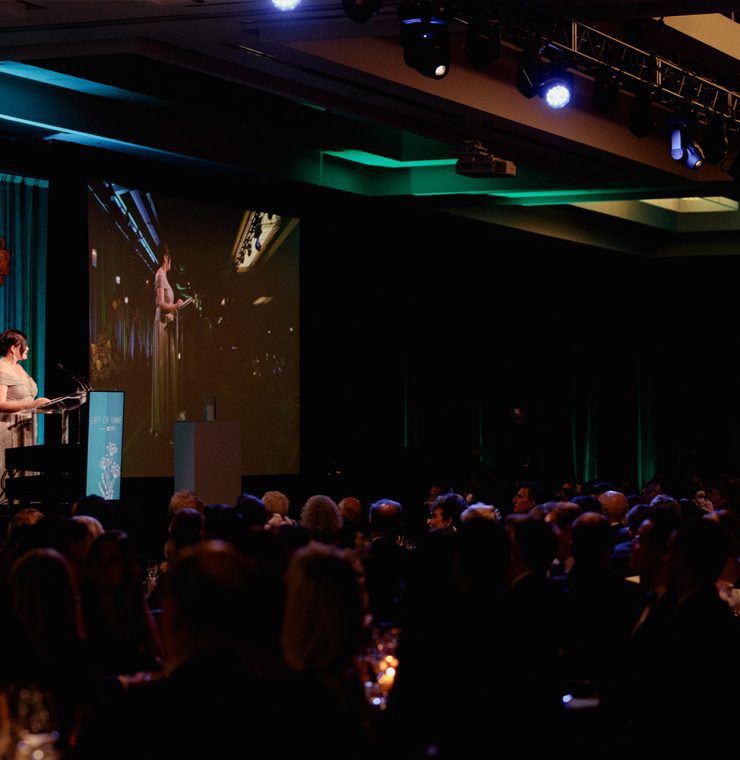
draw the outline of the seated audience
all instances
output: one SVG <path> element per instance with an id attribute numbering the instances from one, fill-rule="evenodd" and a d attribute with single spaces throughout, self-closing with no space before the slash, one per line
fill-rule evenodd
<path id="1" fill-rule="evenodd" d="M 298 757 L 302 750 L 318 753 L 318 736 L 307 734 L 300 710 L 311 710 L 310 703 L 301 706 L 293 696 L 295 689 L 281 675 L 280 669 L 266 672 L 264 663 L 279 660 L 280 603 L 279 580 L 263 566 L 240 555 L 235 549 L 221 542 L 204 542 L 185 551 L 173 566 L 163 593 L 162 625 L 167 654 L 167 675 L 132 685 L 115 700 L 101 706 L 82 727 L 75 756 L 81 760 L 192 759 L 243 756 L 261 760 Z M 325 716 L 333 727 L 335 719 Z"/>

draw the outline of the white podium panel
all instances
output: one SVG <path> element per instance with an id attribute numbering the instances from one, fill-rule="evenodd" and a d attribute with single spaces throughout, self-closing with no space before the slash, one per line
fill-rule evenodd
<path id="1" fill-rule="evenodd" d="M 174 490 L 192 490 L 207 503 L 219 503 L 234 504 L 241 492 L 241 440 L 240 423 L 224 421 L 179 421 L 174 424 Z"/>

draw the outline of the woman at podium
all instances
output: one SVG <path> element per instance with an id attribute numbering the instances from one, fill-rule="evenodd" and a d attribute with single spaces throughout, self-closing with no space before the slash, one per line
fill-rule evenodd
<path id="1" fill-rule="evenodd" d="M 152 389 L 151 432 L 156 435 L 172 436 L 172 427 L 175 419 L 178 390 L 177 363 L 177 348 L 175 314 L 183 305 L 183 301 L 179 299 L 175 301 L 173 289 L 168 280 L 167 274 L 171 268 L 171 256 L 168 247 L 165 243 L 162 263 L 156 273 L 154 281 L 156 307 L 152 340 Z"/>
<path id="2" fill-rule="evenodd" d="M 46 403 L 50 400 L 44 397 L 36 398 L 38 389 L 34 380 L 19 363 L 27 358 L 29 349 L 26 337 L 20 330 L 10 329 L 0 334 L 0 473 L 5 474 L 5 448 L 33 445 L 36 441 L 36 417 L 32 411 L 39 406 Z"/>

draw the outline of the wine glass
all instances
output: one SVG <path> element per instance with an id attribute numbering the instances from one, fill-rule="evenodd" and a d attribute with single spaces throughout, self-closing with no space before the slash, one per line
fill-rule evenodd
<path id="1" fill-rule="evenodd" d="M 15 727 L 17 739 L 15 755 L 15 760 L 58 760 L 61 756 L 55 745 L 59 738 L 59 734 L 54 725 L 53 709 L 53 699 L 51 695 L 34 686 L 22 687 L 18 692 L 15 709 Z"/>
<path id="2" fill-rule="evenodd" d="M 156 585 L 160 572 L 160 564 L 158 560 L 147 560 L 145 569 L 144 582 L 145 596 L 148 597 L 153 591 Z"/>
<path id="3" fill-rule="evenodd" d="M 366 697 L 372 706 L 382 710 L 386 709 L 388 697 L 393 686 L 399 662 L 397 657 L 398 641 L 400 629 L 396 627 L 375 626 L 372 631 L 365 658 L 366 665 L 364 683 Z"/>

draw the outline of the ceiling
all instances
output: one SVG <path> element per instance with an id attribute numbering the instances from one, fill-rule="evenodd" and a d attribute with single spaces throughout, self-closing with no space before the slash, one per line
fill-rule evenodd
<path id="1" fill-rule="evenodd" d="M 452 68 L 444 80 L 427 79 L 405 65 L 398 37 L 397 2 L 386 2 L 379 15 L 362 25 L 347 19 L 338 0 L 303 0 L 293 13 L 276 11 L 268 0 L 38 0 L 0 0 L 0 134 L 8 146 L 73 146 L 175 166 L 221 167 L 249 178 L 268 177 L 367 197 L 413 199 L 465 216 L 524 228 L 533 225 L 531 207 L 538 206 L 538 231 L 647 255 L 732 252 L 733 233 L 740 228 L 740 212 L 725 202 L 700 213 L 690 206 L 641 204 L 640 199 L 688 196 L 737 197 L 736 183 L 718 165 L 691 172 L 670 159 L 666 125 L 644 140 L 635 139 L 626 126 L 631 97 L 623 95 L 617 112 L 606 116 L 595 113 L 590 103 L 592 79 L 578 75 L 574 106 L 559 112 L 549 111 L 538 97 L 527 101 L 514 87 L 518 51 L 506 45 L 499 60 L 483 71 L 469 66 L 464 55 L 465 24 L 451 25 Z M 734 3 L 717 0 L 610 0 L 553 0 L 548 4 L 613 36 L 652 51 L 734 90 L 740 83 L 735 45 L 740 51 L 740 25 L 714 14 L 731 11 Z M 516 164 L 516 178 L 470 178 L 455 173 L 456 150 L 468 139 L 480 139 L 493 154 Z M 721 28 L 721 40 L 707 39 Z"/>

